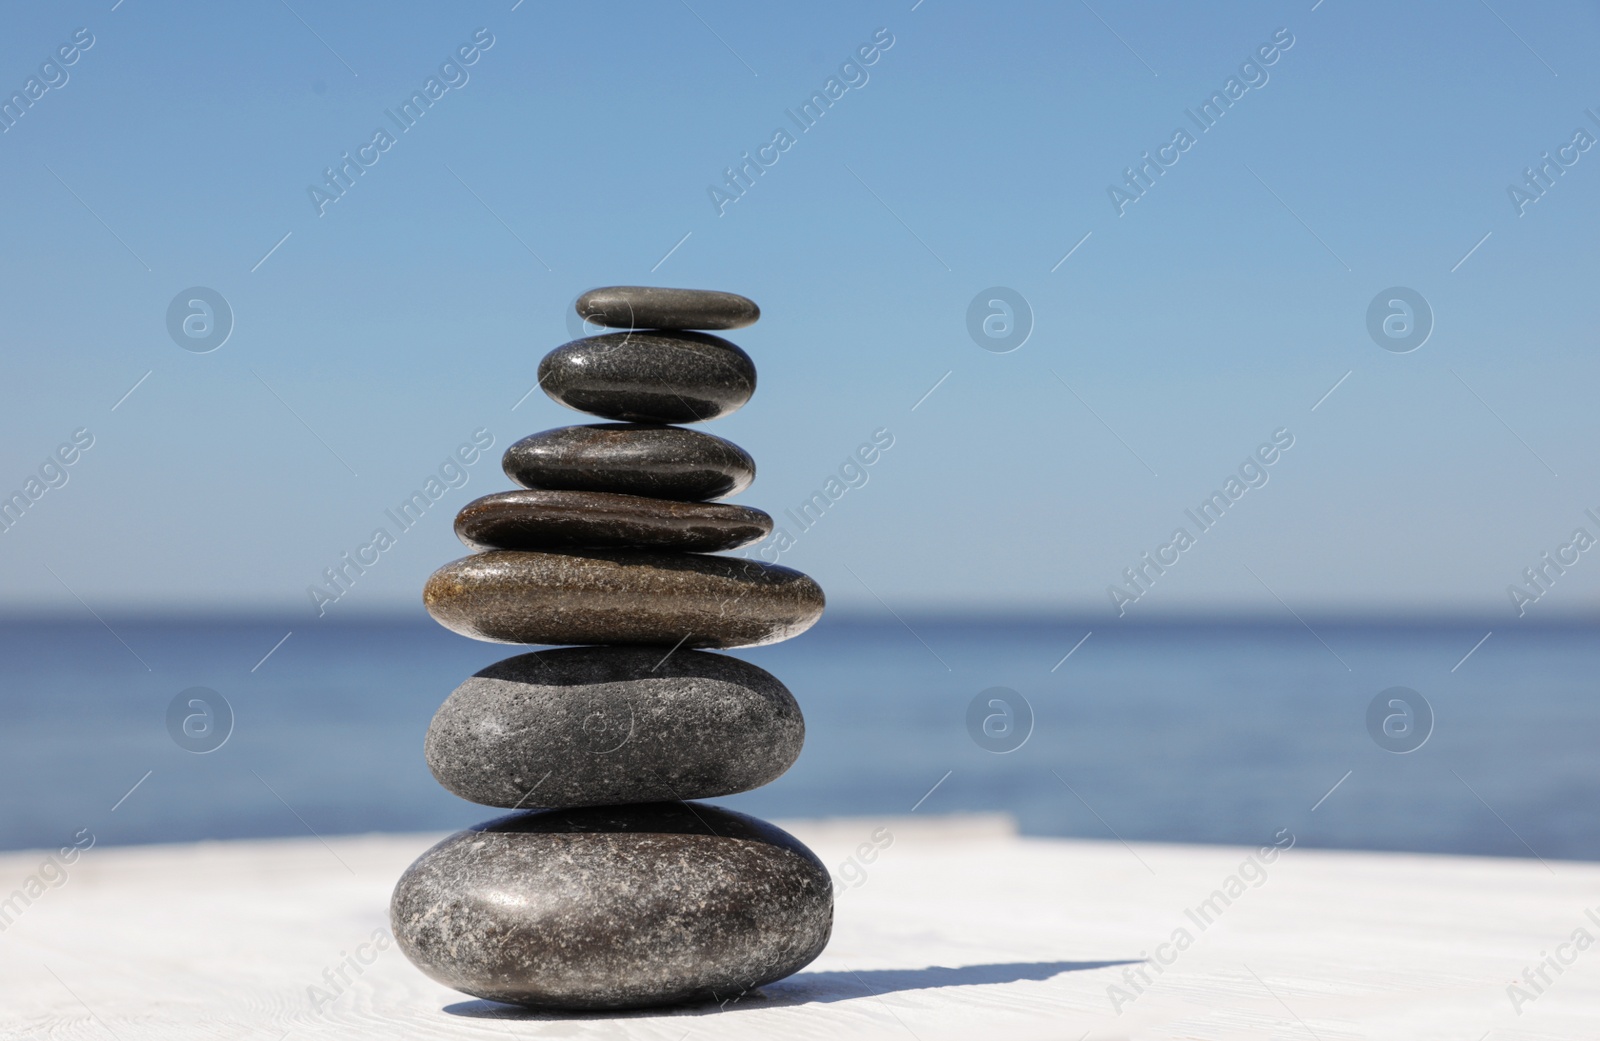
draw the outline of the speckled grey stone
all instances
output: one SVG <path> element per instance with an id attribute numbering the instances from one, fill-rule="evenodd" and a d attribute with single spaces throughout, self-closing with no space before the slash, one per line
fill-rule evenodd
<path id="1" fill-rule="evenodd" d="M 831 933 L 833 898 L 830 877 L 817 857 L 790 834 L 754 818 L 706 804 L 666 803 L 517 814 L 455 834 L 423 854 L 401 877 L 390 904 L 392 934 L 407 957 L 433 980 L 481 998 L 549 1009 L 624 1009 L 700 1001 L 725 1001 L 796 972 L 820 954 Z"/>
<path id="2" fill-rule="evenodd" d="M 627 329 L 666 329 L 731 330 L 751 325 L 760 318 L 760 310 L 753 300 L 736 294 L 718 291 L 636 286 L 612 286 L 593 289 L 579 297 L 575 307 L 580 317 L 602 326 Z"/>
<path id="3" fill-rule="evenodd" d="M 668 646 L 725 648 L 771 644 L 799 635 L 817 621 L 825 607 L 822 590 L 810 577 L 789 568 L 736 557 L 628 550 L 548 552 L 493 550 L 456 560 L 436 571 L 425 584 L 424 603 L 435 620 L 461 635 L 497 642 L 539 644 L 651 644 Z"/>
<path id="4" fill-rule="evenodd" d="M 690 503 L 605 492 L 519 490 L 493 493 L 468 503 L 457 515 L 454 530 L 463 543 L 473 549 L 651 548 L 696 552 L 715 552 L 733 549 L 762 539 L 772 531 L 772 517 L 751 507 L 711 503 Z"/>
<path id="5" fill-rule="evenodd" d="M 585 337 L 555 348 L 542 359 L 538 370 L 539 384 L 553 400 L 569 408 L 617 420 L 654 423 L 673 423 L 711 420 L 735 411 L 749 400 L 756 387 L 756 368 L 747 354 L 733 343 L 710 334 L 682 331 L 633 331 Z"/>
<path id="6" fill-rule="evenodd" d="M 550 650 L 510 657 L 479 672 L 456 688 L 433 718 L 425 742 L 425 757 L 436 779 L 454 794 L 480 804 L 510 808 L 571 807 L 718 797 L 757 788 L 781 776 L 798 757 L 804 738 L 804 722 L 793 696 L 773 675 L 740 659 L 699 651 L 611 646 Z"/>
<path id="7" fill-rule="evenodd" d="M 755 463 L 748 453 L 727 440 L 698 431 L 669 426 L 610 423 L 562 427 L 531 435 L 509 446 L 501 462 L 506 475 L 525 488 L 609 492 L 683 501 L 718 499 L 746 489 L 755 478 Z"/>

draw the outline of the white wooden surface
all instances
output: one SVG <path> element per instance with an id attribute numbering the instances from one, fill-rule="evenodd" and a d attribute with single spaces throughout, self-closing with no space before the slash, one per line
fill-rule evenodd
<path id="1" fill-rule="evenodd" d="M 328 971 L 385 925 L 386 898 L 398 873 L 436 837 L 413 835 L 91 849 L 0 934 L 0 1037 L 123 1040 L 200 1038 L 623 1038 L 654 1039 L 898 1037 L 918 1041 L 940 1038 L 1345 1039 L 1600 1039 L 1600 947 L 1560 949 L 1571 961 L 1536 998 L 1515 1008 L 1506 986 L 1581 928 L 1600 941 L 1600 865 L 1288 850 L 1204 930 L 1187 914 L 1245 863 L 1246 849 L 1017 839 L 1002 818 L 918 818 L 786 824 L 836 867 L 883 825 L 895 840 L 839 898 L 834 939 L 822 958 L 801 974 L 728 1006 L 624 1015 L 555 1016 L 521 1013 L 471 1000 L 426 980 L 390 945 L 329 1001 L 313 1001 Z M 1091 966 L 1146 957 L 1183 927 L 1194 939 L 1161 973 L 1139 965 L 1155 981 L 1117 1011 L 1108 987 L 1126 984 L 1123 965 Z M 0 855 L 0 899 L 41 868 L 43 853 Z"/>

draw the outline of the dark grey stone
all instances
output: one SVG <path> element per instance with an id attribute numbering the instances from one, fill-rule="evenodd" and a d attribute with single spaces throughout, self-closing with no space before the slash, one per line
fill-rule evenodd
<path id="1" fill-rule="evenodd" d="M 575 306 L 580 317 L 602 326 L 627 329 L 668 329 L 729 330 L 751 325 L 760 318 L 760 310 L 754 301 L 736 294 L 718 291 L 632 286 L 613 286 L 593 289 L 580 296 Z"/>
<path id="2" fill-rule="evenodd" d="M 408 958 L 433 980 L 481 998 L 549 1009 L 628 1009 L 697 1001 L 722 1002 L 796 972 L 822 952 L 831 932 L 833 899 L 830 877 L 819 859 L 793 836 L 763 821 L 706 804 L 667 803 L 516 814 L 455 834 L 423 854 L 402 876 L 391 899 L 392 934 Z"/>
<path id="3" fill-rule="evenodd" d="M 699 648 L 727 648 L 770 644 L 797 636 L 818 620 L 825 606 L 823 591 L 810 577 L 789 568 L 736 557 L 625 550 L 590 550 L 561 553 L 493 549 L 454 561 L 438 569 L 426 582 L 423 599 L 428 611 L 439 623 L 460 634 L 493 642 L 539 644 L 645 644 Z"/>
<path id="4" fill-rule="evenodd" d="M 680 427 L 610 423 L 563 427 L 534 434 L 509 446 L 501 461 L 506 475 L 525 488 L 609 492 L 683 501 L 718 499 L 746 489 L 755 477 L 755 461 L 739 446 L 716 436 Z"/>
<path id="5" fill-rule="evenodd" d="M 655 548 L 692 552 L 715 552 L 733 549 L 760 540 L 772 531 L 772 518 L 764 512 L 750 507 L 711 503 L 691 503 L 606 492 L 520 490 L 493 493 L 470 502 L 456 515 L 455 534 L 471 549 Z"/>
<path id="6" fill-rule="evenodd" d="M 509 808 L 570 807 L 719 797 L 753 789 L 780 777 L 801 753 L 805 724 L 793 696 L 773 675 L 740 659 L 700 651 L 612 646 L 550 650 L 510 657 L 475 674 L 455 689 L 433 718 L 425 742 L 425 757 L 436 779 L 452 793 L 476 803 Z"/>
<path id="7" fill-rule="evenodd" d="M 710 334 L 682 331 L 605 333 L 572 341 L 549 352 L 538 365 L 539 384 L 553 400 L 569 408 L 617 420 L 653 423 L 673 423 L 711 420 L 735 411 L 749 400 L 757 385 L 754 362 L 735 344 Z"/>

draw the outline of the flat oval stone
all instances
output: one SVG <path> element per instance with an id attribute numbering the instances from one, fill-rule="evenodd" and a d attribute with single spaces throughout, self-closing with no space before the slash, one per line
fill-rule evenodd
<path id="1" fill-rule="evenodd" d="M 765 538 L 772 530 L 772 518 L 762 511 L 744 506 L 708 503 L 689 503 L 607 492 L 520 490 L 494 493 L 474 500 L 457 513 L 454 532 L 471 549 L 654 548 L 693 552 L 714 552 L 733 549 Z"/>
<path id="2" fill-rule="evenodd" d="M 617 420 L 656 423 L 694 422 L 714 419 L 735 411 L 749 400 L 756 387 L 756 368 L 747 354 L 733 343 L 710 334 L 682 331 L 632 331 L 585 337 L 555 348 L 542 359 L 538 368 L 539 384 L 553 400 L 569 408 Z"/>
<path id="3" fill-rule="evenodd" d="M 718 291 L 634 286 L 613 286 L 593 289 L 579 297 L 575 307 L 580 317 L 606 327 L 632 329 L 666 329 L 731 330 L 751 325 L 760 318 L 760 310 L 753 300 L 736 294 Z"/>
<path id="4" fill-rule="evenodd" d="M 525 488 L 609 492 L 681 501 L 698 501 L 721 498 L 745 490 L 755 478 L 755 463 L 748 453 L 731 442 L 709 434 L 677 427 L 613 423 L 563 427 L 528 436 L 508 447 L 501 462 L 506 476 Z"/>
<path id="5" fill-rule="evenodd" d="M 480 671 L 456 688 L 434 716 L 425 741 L 425 757 L 436 779 L 452 793 L 476 803 L 509 808 L 569 807 L 709 798 L 755 789 L 781 776 L 798 757 L 805 735 L 800 709 L 786 687 L 767 671 L 739 659 L 701 651 L 611 646 L 540 651 L 509 658 Z"/>
<path id="6" fill-rule="evenodd" d="M 831 934 L 833 899 L 830 877 L 819 859 L 794 837 L 766 822 L 707 804 L 665 803 L 514 814 L 450 836 L 423 854 L 400 878 L 389 906 L 392 935 L 411 962 L 437 982 L 484 999 L 549 1009 L 582 1010 L 628 1009 L 698 1001 L 725 1001 L 796 972 L 822 952 Z"/>
<path id="7" fill-rule="evenodd" d="M 558 553 L 493 549 L 448 563 L 427 579 L 423 598 L 428 611 L 439 623 L 462 635 L 494 642 L 540 644 L 632 644 L 724 648 L 771 644 L 797 636 L 817 621 L 826 605 L 822 589 L 808 576 L 783 566 L 735 557 L 627 550 L 590 550 Z"/>

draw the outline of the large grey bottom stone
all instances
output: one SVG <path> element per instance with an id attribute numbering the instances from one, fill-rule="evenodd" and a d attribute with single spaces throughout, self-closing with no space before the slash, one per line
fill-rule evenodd
<path id="1" fill-rule="evenodd" d="M 790 834 L 755 818 L 704 804 L 666 803 L 516 814 L 455 834 L 423 854 L 401 877 L 390 904 L 393 935 L 409 959 L 431 979 L 481 998 L 550 1009 L 622 1009 L 700 1001 L 723 1001 L 796 972 L 822 952 L 831 932 L 833 896 L 829 874 L 816 856 Z"/>

